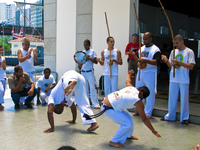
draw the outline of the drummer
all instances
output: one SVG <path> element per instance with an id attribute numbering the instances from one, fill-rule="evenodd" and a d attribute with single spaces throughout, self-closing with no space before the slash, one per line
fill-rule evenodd
<path id="1" fill-rule="evenodd" d="M 144 44 L 141 48 L 141 56 L 139 59 L 136 55 L 135 52 L 131 51 L 130 55 L 134 56 L 134 59 L 142 65 L 142 66 L 146 64 L 146 68 L 140 70 L 140 80 L 138 79 L 139 77 L 139 71 L 138 71 L 136 79 L 136 88 L 138 88 L 144 86 L 148 86 L 146 87 L 150 90 L 150 94 L 146 99 L 146 101 L 145 112 L 148 118 L 151 118 L 154 105 L 155 101 L 155 95 L 157 92 L 157 68 L 160 62 L 161 58 L 161 54 L 160 50 L 156 45 L 152 43 L 152 39 L 153 35 L 149 32 L 145 32 L 143 36 L 143 40 Z M 136 112 L 132 114 L 135 115 L 139 114 Z"/>
<path id="2" fill-rule="evenodd" d="M 91 45 L 90 40 L 86 39 L 83 43 L 84 47 L 83 53 L 84 51 L 86 54 L 87 62 L 82 65 L 81 66 L 81 73 L 85 79 L 88 84 L 86 86 L 86 91 L 89 98 L 89 93 L 90 93 L 92 105 L 92 108 L 99 109 L 100 109 L 99 101 L 98 100 L 97 96 L 97 92 L 95 88 L 96 80 L 94 75 L 94 71 L 93 64 L 97 64 L 96 57 L 97 59 L 97 56 L 94 50 L 90 48 Z"/>

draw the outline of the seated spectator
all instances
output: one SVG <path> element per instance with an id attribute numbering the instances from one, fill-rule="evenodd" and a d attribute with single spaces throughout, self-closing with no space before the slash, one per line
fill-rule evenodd
<path id="1" fill-rule="evenodd" d="M 25 100 L 25 106 L 28 108 L 32 108 L 31 102 L 37 93 L 37 89 L 36 89 L 34 84 L 30 77 L 27 73 L 23 72 L 22 66 L 16 65 L 14 69 L 14 73 L 13 74 L 9 76 L 8 81 L 9 87 L 11 90 L 11 95 L 12 99 L 15 104 L 15 109 L 19 109 L 20 107 L 19 103 L 20 97 L 28 96 Z M 26 88 L 26 84 L 30 85 L 30 87 Z"/>
<path id="2" fill-rule="evenodd" d="M 44 76 L 43 76 L 39 78 L 37 86 L 38 86 L 37 101 L 37 105 L 41 104 L 40 100 L 41 100 L 43 105 L 47 104 L 46 103 L 45 99 L 50 95 L 51 91 L 55 86 L 56 85 L 55 80 L 53 76 L 52 74 L 51 76 L 51 70 L 49 68 L 45 68 L 44 71 Z"/>

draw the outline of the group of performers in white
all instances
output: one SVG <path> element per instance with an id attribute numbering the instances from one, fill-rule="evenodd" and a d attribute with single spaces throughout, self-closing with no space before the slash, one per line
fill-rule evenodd
<path id="1" fill-rule="evenodd" d="M 189 70 L 192 70 L 195 64 L 194 52 L 185 46 L 184 43 L 183 37 L 180 35 L 175 36 L 174 40 L 175 48 L 175 59 L 172 53 L 168 59 L 165 55 L 161 55 L 161 51 L 156 45 L 152 43 L 152 35 L 150 32 L 146 32 L 143 37 L 144 44 L 141 48 L 141 57 L 137 49 L 131 48 L 126 52 L 137 64 L 138 62 L 146 67 L 136 70 L 129 70 L 126 79 L 126 87 L 118 91 L 118 66 L 123 64 L 120 50 L 116 49 L 114 46 L 115 42 L 113 37 L 107 38 L 108 48 L 103 50 L 101 53 L 101 58 L 98 58 L 94 50 L 90 48 L 91 45 L 89 40 L 84 40 L 84 51 L 88 60 L 85 64 L 79 66 L 81 74 L 72 70 L 66 72 L 56 84 L 54 77 L 51 75 L 51 71 L 49 68 L 45 68 L 44 75 L 38 80 L 37 89 L 35 89 L 33 72 L 35 71 L 33 65 L 34 61 L 38 61 L 37 55 L 37 50 L 30 48 L 30 42 L 28 39 L 24 39 L 23 44 L 23 48 L 18 51 L 19 65 L 16 66 L 13 74 L 8 79 L 9 88 L 11 89 L 11 96 L 15 105 L 15 109 L 19 109 L 24 102 L 27 108 L 32 108 L 31 104 L 35 95 L 37 94 L 37 104 L 44 104 L 48 103 L 48 120 L 51 127 L 43 132 L 49 133 L 54 131 L 54 120 L 53 113 L 60 114 L 62 113 L 66 105 L 70 107 L 72 114 L 72 120 L 66 121 L 69 123 L 75 123 L 77 115 L 76 105 L 78 106 L 81 116 L 83 125 L 90 125 L 87 131 L 91 132 L 96 130 L 99 126 L 99 125 L 94 118 L 87 119 L 84 115 L 95 116 L 91 108 L 97 109 L 101 109 L 103 114 L 121 126 L 108 144 L 115 147 L 123 147 L 126 140 L 129 139 L 139 139 L 133 135 L 134 126 L 133 119 L 133 115 L 139 114 L 145 124 L 156 137 L 161 137 L 159 133 L 155 130 L 150 121 L 155 101 L 155 95 L 157 91 L 156 87 L 157 77 L 157 67 L 162 59 L 168 66 L 170 69 L 176 66 L 175 73 L 175 77 L 173 77 L 173 69 L 171 69 L 170 75 L 169 98 L 168 113 L 160 120 L 167 121 L 176 121 L 176 109 L 179 91 L 180 89 L 181 101 L 181 112 L 180 123 L 188 124 L 189 116 Z M 104 86 L 105 96 L 100 107 L 95 86 L 95 82 L 94 69 L 93 65 L 98 63 L 103 66 Z M 0 110 L 4 110 L 3 102 L 3 98 L 5 91 L 6 73 L 5 75 L 6 65 L 5 58 L 1 56 L 3 53 L 3 47 L 0 45 Z M 129 113 L 127 109 L 136 106 L 138 111 L 133 114 Z M 92 106 L 90 108 L 89 96 L 90 92 L 91 102 Z M 134 78 L 134 71 L 138 73 Z M 136 81 L 134 86 L 132 80 Z M 144 106 L 144 100 L 146 100 L 146 105 Z M 133 38 L 137 37 L 134 33 Z"/>

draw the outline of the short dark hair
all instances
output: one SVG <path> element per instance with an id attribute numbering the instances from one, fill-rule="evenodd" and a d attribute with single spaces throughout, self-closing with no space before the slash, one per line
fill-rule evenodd
<path id="1" fill-rule="evenodd" d="M 54 113 L 58 114 L 62 114 L 62 113 L 64 110 L 64 104 L 56 104 L 54 107 Z"/>
<path id="2" fill-rule="evenodd" d="M 114 38 L 111 36 L 109 37 L 107 37 L 106 41 L 109 42 L 109 38 Z"/>
<path id="3" fill-rule="evenodd" d="M 22 70 L 22 67 L 20 65 L 16 65 L 14 69 L 15 72 L 19 72 L 17 71 Z"/>
<path id="4" fill-rule="evenodd" d="M 90 46 L 91 46 L 91 43 L 89 39 L 87 39 L 83 42 L 86 43 Z"/>
<path id="5" fill-rule="evenodd" d="M 58 150 L 77 150 L 73 147 L 69 146 L 63 146 L 57 149 Z"/>
<path id="6" fill-rule="evenodd" d="M 132 38 L 134 36 L 138 36 L 136 37 L 139 38 L 138 34 L 137 35 L 136 33 L 132 34 Z"/>
<path id="7" fill-rule="evenodd" d="M 181 35 L 179 34 L 175 36 L 174 39 L 175 40 L 183 41 L 184 39 L 185 38 Z"/>
<path id="8" fill-rule="evenodd" d="M 49 68 L 45 68 L 44 70 L 44 74 L 46 70 L 50 71 L 51 74 L 51 69 Z"/>
<path id="9" fill-rule="evenodd" d="M 145 86 L 143 86 L 139 88 L 140 93 L 144 93 L 142 94 L 143 96 L 143 98 L 147 98 L 148 97 L 150 93 L 149 89 Z"/>

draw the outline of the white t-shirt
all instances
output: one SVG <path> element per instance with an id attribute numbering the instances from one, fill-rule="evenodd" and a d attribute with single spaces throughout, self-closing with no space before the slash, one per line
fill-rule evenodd
<path id="1" fill-rule="evenodd" d="M 0 79 L 2 79 L 6 78 L 6 74 L 4 69 L 1 67 L 0 70 Z M 0 61 L 0 66 L 2 62 L 2 61 L 6 59 L 5 58 L 1 56 Z"/>
<path id="2" fill-rule="evenodd" d="M 126 109 L 134 107 L 134 104 L 141 99 L 138 96 L 139 92 L 135 87 L 131 86 L 127 87 L 126 87 L 118 91 L 112 93 L 108 95 L 108 99 L 112 106 L 114 110 L 118 111 L 122 111 Z"/>
<path id="3" fill-rule="evenodd" d="M 110 68 L 109 64 L 110 58 L 110 51 L 107 49 L 105 49 L 104 52 L 104 62 L 103 71 L 102 75 L 110 75 Z M 118 64 L 117 64 L 114 62 L 111 68 L 112 68 L 112 75 L 118 75 Z M 114 59 L 118 60 L 118 58 L 117 49 L 113 49 L 111 52 L 111 58 Z"/>
<path id="4" fill-rule="evenodd" d="M 55 79 L 54 79 L 53 75 L 50 75 L 48 79 L 47 80 L 44 76 L 39 78 L 37 85 L 40 89 L 41 87 L 41 91 L 45 91 L 46 89 L 47 88 L 51 86 L 51 85 L 55 83 Z"/>
<path id="5" fill-rule="evenodd" d="M 53 103 L 54 105 L 59 104 L 61 104 L 65 99 L 65 103 L 67 103 L 70 107 L 73 103 L 73 99 L 72 97 L 77 89 L 77 88 L 81 82 L 80 83 L 78 82 L 79 78 L 79 76 L 83 76 L 81 75 L 75 71 L 73 70 L 69 70 L 71 71 L 67 71 L 61 78 L 58 83 L 52 90 L 50 95 L 48 99 L 48 104 Z M 67 96 L 64 94 L 64 88 L 68 85 L 69 81 L 73 81 L 76 80 L 77 82 L 76 86 L 73 89 L 71 93 Z"/>
<path id="6" fill-rule="evenodd" d="M 82 70 L 84 70 L 85 71 L 93 69 L 93 61 L 92 63 L 89 59 L 84 65 L 83 63 Z M 94 58 L 98 57 L 97 56 L 94 50 L 92 49 L 87 50 L 89 51 L 84 50 L 83 52 L 84 52 L 90 56 L 90 58 L 94 59 Z"/>
<path id="7" fill-rule="evenodd" d="M 173 66 L 170 72 L 170 82 L 186 84 L 189 84 L 190 82 L 189 73 L 189 69 L 186 68 L 182 66 L 181 65 L 179 69 L 175 69 L 175 79 L 173 76 Z M 192 49 L 186 47 L 184 50 L 180 51 L 177 49 L 175 49 L 175 59 L 176 59 L 185 63 L 196 64 L 195 62 L 195 58 L 193 50 L 190 50 Z M 169 58 L 169 62 L 172 63 L 173 56 L 173 52 L 172 50 Z"/>
<path id="8" fill-rule="evenodd" d="M 27 58 L 24 62 L 20 63 L 19 61 L 19 64 L 22 68 L 24 72 L 31 72 L 35 71 L 34 64 L 34 58 L 33 60 L 34 56 L 33 52 L 31 52 L 31 54 L 28 59 Z M 22 57 L 26 57 L 24 56 L 28 55 L 29 52 L 31 48 L 30 47 L 28 51 L 27 51 L 22 48 L 21 47 Z"/>
<path id="9" fill-rule="evenodd" d="M 152 60 L 154 56 L 157 52 L 160 52 L 160 50 L 157 46 L 153 44 L 151 47 L 146 47 L 145 45 L 141 47 L 141 58 L 146 59 Z M 146 68 L 145 69 L 141 69 L 141 71 L 146 72 L 150 71 L 153 72 L 157 72 L 157 67 L 158 66 L 154 65 L 147 64 Z M 140 56 L 139 52 L 138 55 Z"/>

